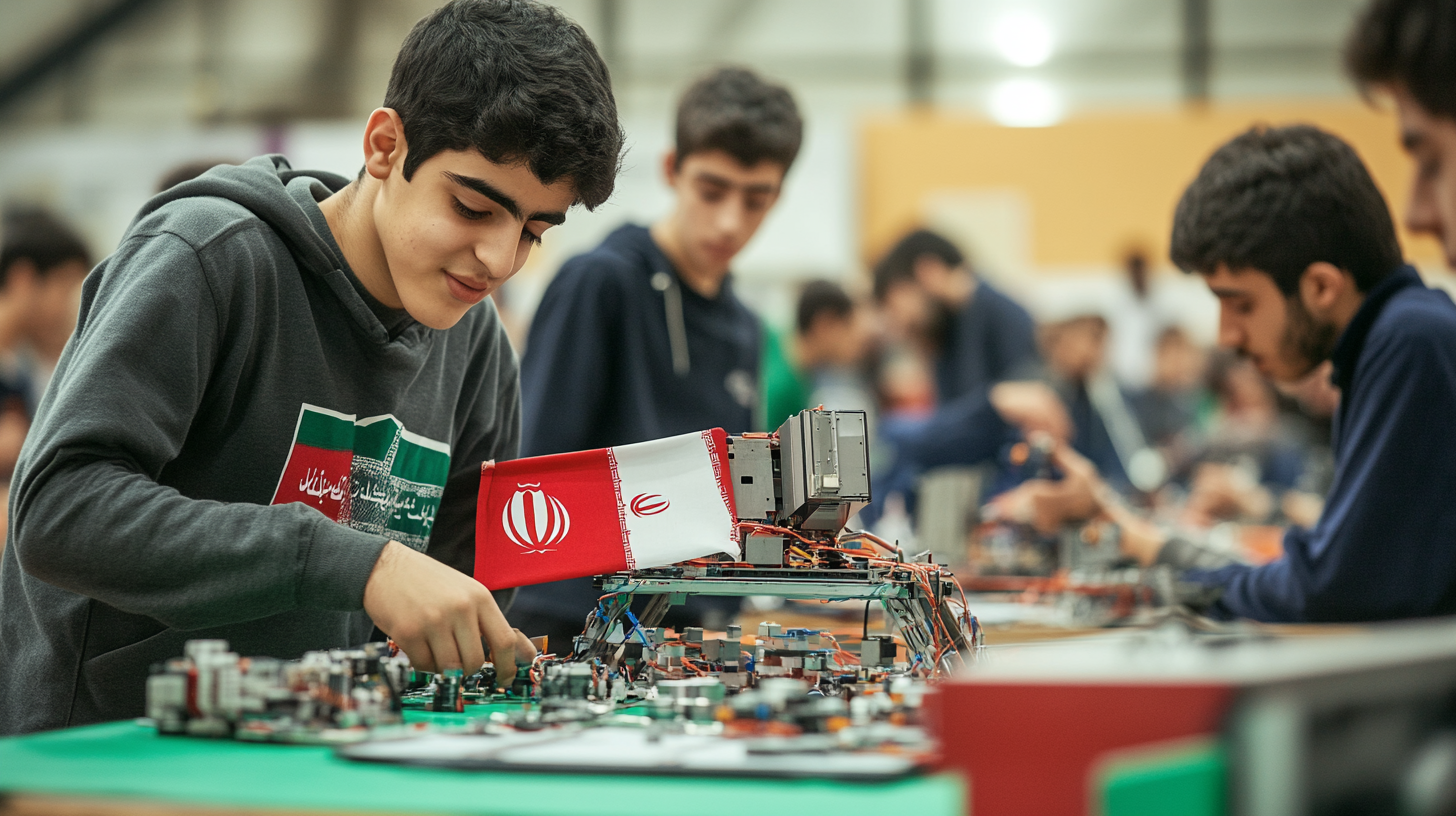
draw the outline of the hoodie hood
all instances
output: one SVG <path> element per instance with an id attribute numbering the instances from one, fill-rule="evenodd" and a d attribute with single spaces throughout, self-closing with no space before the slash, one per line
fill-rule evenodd
<path id="1" fill-rule="evenodd" d="M 333 194 L 350 183 L 345 177 L 324 171 L 295 171 L 283 155 L 273 154 L 254 158 L 240 165 L 218 165 L 194 179 L 176 185 L 156 195 L 143 206 L 132 223 L 131 229 L 165 205 L 181 199 L 199 197 L 214 197 L 226 199 L 246 208 L 263 221 L 279 235 L 301 267 L 320 272 L 336 270 L 339 265 L 333 248 L 315 229 L 312 220 L 289 191 L 288 185 L 296 179 L 308 179 Z"/>
<path id="2" fill-rule="evenodd" d="M 384 344 L 399 339 L 413 343 L 430 330 L 409 317 L 406 311 L 386 307 L 369 293 L 349 267 L 318 207 L 318 202 L 347 186 L 349 179 L 326 171 L 295 171 L 283 155 L 274 154 L 255 158 L 240 165 L 220 165 L 156 195 L 143 206 L 129 228 L 130 233 L 165 206 L 187 198 L 221 198 L 242 207 L 267 225 L 282 241 L 299 268 L 321 276 L 334 291 L 357 323 L 375 340 Z"/>

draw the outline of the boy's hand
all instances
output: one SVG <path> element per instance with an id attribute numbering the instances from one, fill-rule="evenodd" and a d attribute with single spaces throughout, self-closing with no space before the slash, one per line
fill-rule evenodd
<path id="1" fill-rule="evenodd" d="M 1032 479 L 998 496 L 990 502 L 1006 517 L 1032 526 L 1041 534 L 1054 534 L 1066 524 L 1085 521 L 1099 516 L 1103 511 L 1100 494 L 1105 488 L 1093 465 L 1065 444 L 1057 444 L 1052 451 L 1052 460 L 1064 474 L 1061 480 Z"/>
<path id="2" fill-rule="evenodd" d="M 1039 432 L 1049 434 L 1056 442 L 1064 442 L 1072 436 L 1073 426 L 1065 406 L 1054 390 L 1043 383 L 1031 381 L 1018 382 L 1002 382 L 992 387 L 988 397 L 991 405 L 1006 423 L 1018 428 L 1027 436 Z"/>
<path id="3" fill-rule="evenodd" d="M 486 646 L 499 677 L 507 684 L 514 678 L 517 662 L 529 663 L 537 654 L 527 637 L 507 624 L 490 591 L 472 578 L 395 541 L 390 541 L 381 553 L 365 587 L 364 607 L 374 623 L 394 640 L 417 670 L 434 671 L 457 668 L 471 674 L 486 662 Z"/>

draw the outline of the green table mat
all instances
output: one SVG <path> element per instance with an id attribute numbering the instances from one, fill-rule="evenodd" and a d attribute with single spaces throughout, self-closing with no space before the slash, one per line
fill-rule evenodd
<path id="1" fill-rule="evenodd" d="M 257 744 L 179 737 L 160 737 L 151 728 L 131 722 L 117 722 L 24 736 L 0 739 L 0 792 L 130 798 L 218 806 L 512 816 L 637 816 L 646 811 L 723 812 L 751 809 L 763 812 L 823 812 L 843 816 L 912 813 L 921 816 L 963 813 L 964 787 L 952 776 L 936 775 L 883 784 L 820 781 L 734 780 L 584 775 L 513 774 L 422 769 L 351 762 L 336 758 L 330 748 Z"/>

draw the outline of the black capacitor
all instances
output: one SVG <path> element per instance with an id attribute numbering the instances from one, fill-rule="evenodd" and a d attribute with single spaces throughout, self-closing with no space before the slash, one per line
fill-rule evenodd
<path id="1" fill-rule="evenodd" d="M 533 696 L 533 683 L 530 674 L 532 668 L 528 665 L 518 667 L 516 676 L 510 686 L 509 693 L 516 697 L 527 698 Z"/>
<path id="2" fill-rule="evenodd" d="M 429 710 L 437 712 L 452 711 L 458 713 L 463 713 L 464 707 L 463 682 L 463 671 L 459 669 L 446 669 L 444 672 L 436 675 L 433 699 Z"/>

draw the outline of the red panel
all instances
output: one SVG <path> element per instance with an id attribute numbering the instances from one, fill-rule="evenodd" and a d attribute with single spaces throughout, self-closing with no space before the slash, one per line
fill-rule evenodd
<path id="1" fill-rule="evenodd" d="M 927 720 L 942 742 L 941 767 L 959 771 L 969 777 L 970 813 L 974 816 L 1009 816 L 1087 813 L 1090 800 L 1089 775 L 1100 757 L 1107 752 L 1141 744 L 1219 732 L 1234 689 L 1221 685 L 1162 685 L 978 684 L 952 682 L 941 686 L 927 702 Z"/>

